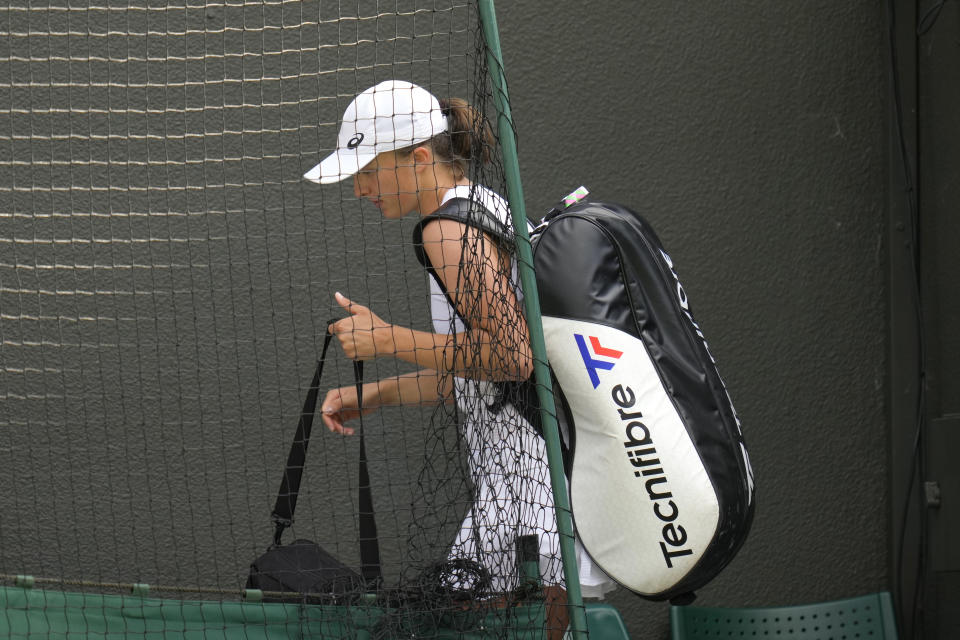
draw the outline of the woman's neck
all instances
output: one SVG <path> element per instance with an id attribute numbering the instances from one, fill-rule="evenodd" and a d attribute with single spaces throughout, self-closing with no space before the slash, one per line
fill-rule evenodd
<path id="1" fill-rule="evenodd" d="M 468 186 L 472 183 L 466 176 L 453 180 L 444 185 L 438 185 L 435 191 L 429 194 L 429 201 L 425 202 L 421 199 L 422 206 L 421 215 L 429 215 L 438 209 L 444 201 L 449 192 L 459 186 Z"/>

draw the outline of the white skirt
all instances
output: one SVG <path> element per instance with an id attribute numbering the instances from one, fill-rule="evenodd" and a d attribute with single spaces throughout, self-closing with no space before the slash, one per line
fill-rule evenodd
<path id="1" fill-rule="evenodd" d="M 495 399 L 495 385 L 469 380 L 456 379 L 456 394 L 475 493 L 475 501 L 467 514 L 451 547 L 450 559 L 472 559 L 484 567 L 491 577 L 491 587 L 494 592 L 507 592 L 517 585 L 518 578 L 515 548 L 518 536 L 534 534 L 538 537 L 540 554 L 539 563 L 540 575 L 545 585 L 565 585 L 545 441 L 511 404 L 495 412 L 488 408 Z M 575 540 L 576 560 L 583 597 L 599 597 L 616 588 L 616 583 L 596 565 L 582 547 L 579 540 Z"/>

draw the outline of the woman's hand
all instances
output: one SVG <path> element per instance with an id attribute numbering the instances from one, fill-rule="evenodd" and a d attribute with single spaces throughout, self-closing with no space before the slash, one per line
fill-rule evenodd
<path id="1" fill-rule="evenodd" d="M 394 355 L 394 350 L 388 347 L 392 344 L 393 327 L 364 306 L 353 302 L 337 291 L 335 298 L 338 304 L 351 315 L 331 324 L 328 328 L 331 334 L 337 337 L 346 356 L 352 360 L 368 360 L 385 355 Z"/>
<path id="2" fill-rule="evenodd" d="M 359 406 L 356 386 L 342 387 L 328 391 L 321 405 L 321 416 L 324 423 L 331 432 L 347 435 L 354 435 L 354 430 L 344 424 L 386 406 L 414 405 L 434 406 L 441 402 L 452 402 L 452 381 L 448 375 L 441 379 L 435 371 L 422 370 L 363 384 L 362 392 L 362 410 Z"/>
<path id="3" fill-rule="evenodd" d="M 367 402 L 367 387 L 364 388 L 364 408 L 360 410 L 355 386 L 331 389 L 326 395 L 321 405 L 321 415 L 324 423 L 330 431 L 344 435 L 354 435 L 354 429 L 344 425 L 344 423 L 369 413 L 375 408 Z"/>

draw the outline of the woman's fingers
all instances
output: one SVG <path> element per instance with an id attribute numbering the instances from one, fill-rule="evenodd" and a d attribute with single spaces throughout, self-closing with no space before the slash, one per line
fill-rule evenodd
<path id="1" fill-rule="evenodd" d="M 328 325 L 328 332 L 337 337 L 346 356 L 352 360 L 368 360 L 380 355 L 374 331 L 390 328 L 367 307 L 354 302 L 337 292 L 334 297 L 338 304 L 351 315 Z"/>
<path id="2" fill-rule="evenodd" d="M 354 429 L 346 426 L 342 423 L 340 415 L 335 413 L 332 414 L 322 413 L 322 419 L 324 423 L 331 432 L 338 433 L 342 435 L 354 435 Z"/>
<path id="3" fill-rule="evenodd" d="M 370 313 L 368 308 L 355 303 L 339 292 L 335 292 L 334 298 L 339 306 L 351 314 L 351 317 L 344 318 L 328 325 L 328 332 L 335 335 L 352 331 L 354 324 L 352 316 L 362 315 Z"/>
<path id="4" fill-rule="evenodd" d="M 343 424 L 348 418 L 345 410 L 343 392 L 350 392 L 347 388 L 330 390 L 327 394 L 321 406 L 321 418 L 328 429 L 333 432 L 345 435 L 354 435 L 354 429 L 347 427 Z M 357 412 L 354 408 L 353 413 Z"/>
<path id="5" fill-rule="evenodd" d="M 352 315 L 356 315 L 370 311 L 366 307 L 355 303 L 339 292 L 336 292 L 334 297 L 337 303 L 345 310 Z"/>

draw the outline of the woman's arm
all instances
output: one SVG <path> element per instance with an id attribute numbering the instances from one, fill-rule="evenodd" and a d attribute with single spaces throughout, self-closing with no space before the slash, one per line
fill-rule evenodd
<path id="1" fill-rule="evenodd" d="M 449 335 L 424 332 L 389 324 L 361 305 L 354 303 L 338 293 L 337 301 L 351 315 L 330 325 L 331 332 L 338 337 L 348 358 L 361 360 L 384 356 L 393 356 L 427 369 L 450 372 L 463 377 L 501 381 L 527 379 L 533 371 L 526 323 L 509 280 L 510 259 L 500 251 L 495 242 L 478 230 L 453 220 L 440 219 L 430 223 L 423 230 L 424 249 L 434 271 L 470 328 L 467 332 Z"/>
<path id="2" fill-rule="evenodd" d="M 470 328 L 467 336 L 461 336 L 460 341 L 468 347 L 456 350 L 469 362 L 455 364 L 454 371 L 473 372 L 473 377 L 498 380 L 526 380 L 533 372 L 527 325 L 511 280 L 511 257 L 501 250 L 498 243 L 478 229 L 450 219 L 438 219 L 424 226 L 422 233 L 423 248 L 434 272 L 460 315 Z"/>
<path id="3" fill-rule="evenodd" d="M 321 416 L 325 424 L 331 431 L 352 436 L 355 430 L 343 424 L 385 406 L 410 405 L 430 406 L 452 401 L 452 382 L 448 376 L 441 377 L 433 370 L 424 370 L 363 384 L 362 409 L 358 405 L 356 385 L 329 390 L 321 405 Z"/>

